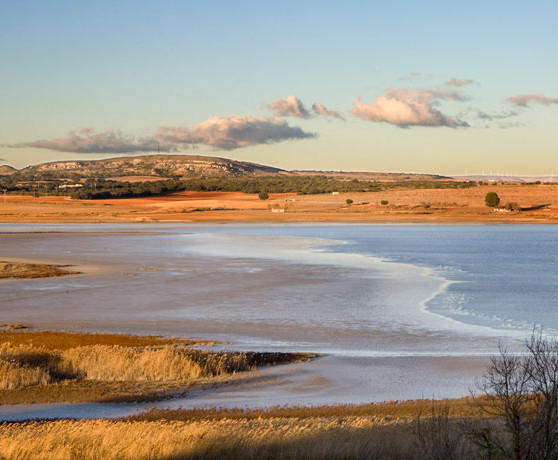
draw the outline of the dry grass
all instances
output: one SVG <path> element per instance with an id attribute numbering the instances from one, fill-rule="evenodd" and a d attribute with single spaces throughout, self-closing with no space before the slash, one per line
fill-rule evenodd
<path id="1" fill-rule="evenodd" d="M 80 421 L 35 422 L 0 426 L 0 452 L 5 460 L 18 459 L 164 459 L 227 458 L 233 459 L 280 458 L 284 459 L 297 458 L 315 459 L 332 458 L 413 458 L 412 428 L 408 423 L 370 418 L 359 417 L 343 419 L 313 419 L 309 420 L 287 419 L 201 421 L 191 422 L 165 421 L 154 422 Z"/>
<path id="2" fill-rule="evenodd" d="M 196 350 L 191 350 L 167 345 L 159 348 L 135 348 L 116 346 L 95 345 L 70 349 L 61 353 L 62 362 L 75 374 L 91 380 L 114 381 L 189 381 L 195 379 L 245 371 L 250 369 L 246 353 L 219 353 Z"/>
<path id="3" fill-rule="evenodd" d="M 42 347 L 48 350 L 65 350 L 77 347 L 95 345 L 105 345 L 109 346 L 116 345 L 126 347 L 144 347 L 168 345 L 198 345 L 211 346 L 216 343 L 224 343 L 204 340 L 194 340 L 170 338 L 166 338 L 158 336 L 143 336 L 119 334 L 78 333 L 43 331 L 24 331 L 20 332 L 12 331 L 4 331 L 0 333 L 0 343 L 10 342 L 13 346 L 24 345 L 38 347 Z M 11 325 L 2 325 L 9 329 Z"/>
<path id="4" fill-rule="evenodd" d="M 37 264 L 14 262 L 0 261 L 0 279 L 14 278 L 21 279 L 41 278 L 50 277 L 55 277 L 72 274 L 80 274 L 80 272 L 68 270 L 62 267 L 68 267 L 68 265 L 59 265 Z"/>
<path id="5" fill-rule="evenodd" d="M 298 419 L 344 417 L 372 417 L 386 419 L 408 419 L 413 418 L 420 414 L 438 413 L 447 408 L 451 417 L 482 417 L 487 415 L 479 409 L 477 401 L 469 397 L 453 399 L 393 401 L 363 404 L 346 404 L 315 406 L 277 406 L 266 408 L 249 409 L 237 408 L 230 409 L 222 408 L 201 408 L 168 410 L 170 409 L 153 409 L 124 418 L 130 421 L 146 421 L 169 420 L 185 421 L 206 420 L 237 419 L 269 419 L 294 418 Z"/>
<path id="6" fill-rule="evenodd" d="M 473 426 L 499 428 L 498 423 L 491 419 L 480 419 L 472 415 L 475 406 L 468 397 L 456 400 L 430 401 L 409 401 L 353 406 L 338 406 L 275 408 L 264 410 L 234 410 L 152 411 L 143 415 L 116 420 L 22 422 L 0 425 L 0 454 L 6 459 L 95 459 L 163 459 L 167 460 L 190 459 L 296 459 L 447 459 L 462 460 L 481 457 L 481 452 L 468 433 Z"/>
<path id="7" fill-rule="evenodd" d="M 0 359 L 0 389 L 5 390 L 9 390 L 26 387 L 34 385 L 45 385 L 51 382 L 50 374 L 44 368 L 37 368 L 25 367 L 18 364 Z"/>
<path id="8" fill-rule="evenodd" d="M 0 404 L 67 401 L 141 401 L 158 399 L 171 396 L 175 393 L 183 394 L 191 385 L 217 383 L 219 377 L 227 377 L 263 366 L 311 359 L 314 355 L 281 353 L 227 352 L 216 352 L 187 348 L 187 344 L 196 342 L 160 338 L 116 335 L 52 333 L 44 332 L 2 332 L 0 337 Z M 10 338 L 18 339 L 14 343 L 2 341 Z M 89 343 L 84 346 L 71 346 L 79 343 Z M 140 343 L 144 346 L 131 346 Z M 96 340 L 104 344 L 95 344 Z"/>

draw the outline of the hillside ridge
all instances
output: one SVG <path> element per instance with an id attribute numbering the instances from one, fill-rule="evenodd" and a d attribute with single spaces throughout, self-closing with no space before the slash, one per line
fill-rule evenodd
<path id="1" fill-rule="evenodd" d="M 283 169 L 247 162 L 215 157 L 191 155 L 146 155 L 144 156 L 129 156 L 95 160 L 66 160 L 42 163 L 28 166 L 18 170 L 6 165 L 6 170 L 0 169 L 0 174 L 12 174 L 17 173 L 23 176 L 40 176 L 44 179 L 82 178 L 97 177 L 131 176 L 176 177 L 186 178 L 199 177 L 262 176 L 286 173 Z"/>
<path id="2" fill-rule="evenodd" d="M 174 178 L 181 179 L 231 177 L 257 177 L 281 175 L 296 176 L 326 176 L 343 180 L 349 179 L 389 181 L 394 180 L 432 180 L 449 179 L 443 175 L 421 173 L 346 171 L 321 171 L 299 170 L 288 171 L 280 168 L 254 163 L 210 156 L 154 154 L 139 156 L 125 156 L 94 160 L 65 160 L 40 163 L 17 169 L 7 165 L 0 165 L 0 176 L 16 175 L 23 180 L 78 180 L 92 178 L 144 177 L 152 180 Z"/>

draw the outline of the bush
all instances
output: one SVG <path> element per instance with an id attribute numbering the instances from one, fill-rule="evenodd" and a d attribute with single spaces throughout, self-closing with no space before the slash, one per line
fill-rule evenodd
<path id="1" fill-rule="evenodd" d="M 496 207 L 500 203 L 500 199 L 497 193 L 493 192 L 488 192 L 485 197 L 485 205 L 491 207 Z"/>
<path id="2" fill-rule="evenodd" d="M 389 204 L 389 202 L 387 200 L 383 200 L 380 202 L 382 206 L 385 206 Z"/>
<path id="3" fill-rule="evenodd" d="M 492 358 L 483 382 L 479 386 L 479 390 L 487 396 L 477 399 L 477 403 L 484 413 L 500 420 L 501 424 L 496 427 L 477 425 L 470 433 L 487 454 L 488 458 L 494 458 L 495 453 L 499 453 L 499 458 L 520 459 L 558 459 L 558 341 L 545 338 L 540 330 L 535 330 L 526 343 L 527 354 L 511 353 L 500 347 L 500 355 Z"/>
<path id="4" fill-rule="evenodd" d="M 266 191 L 262 191 L 258 193 L 260 194 L 258 195 L 260 200 L 265 200 L 269 199 L 269 195 Z"/>
<path id="5" fill-rule="evenodd" d="M 353 200 L 351 199 L 346 199 L 346 203 L 349 207 L 353 202 Z"/>

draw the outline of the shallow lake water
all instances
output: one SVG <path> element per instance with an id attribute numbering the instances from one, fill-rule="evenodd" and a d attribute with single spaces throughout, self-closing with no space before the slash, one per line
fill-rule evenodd
<path id="1" fill-rule="evenodd" d="M 558 332 L 557 226 L 337 225 L 11 225 L 0 225 L 0 255 L 8 260 L 15 258 L 78 265 L 85 274 L 58 278 L 0 282 L 0 312 L 3 322 L 21 322 L 44 328 L 161 334 L 233 341 L 229 349 L 309 351 L 327 354 L 314 362 L 266 369 L 256 384 L 189 395 L 188 399 L 160 402 L 160 406 L 255 406 L 281 404 L 321 404 L 467 395 L 500 342 L 516 350 L 535 324 L 550 334 Z M 105 415 L 108 405 L 46 406 L 41 414 Z M 138 410 L 146 405 L 126 405 L 107 411 L 112 415 Z M 30 408 L 0 408 L 0 417 L 10 418 Z"/>

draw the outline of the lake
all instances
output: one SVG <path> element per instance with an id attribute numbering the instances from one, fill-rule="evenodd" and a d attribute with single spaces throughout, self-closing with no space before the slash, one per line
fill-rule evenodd
<path id="1" fill-rule="evenodd" d="M 558 252 L 557 227 L 549 225 L 347 225 L 341 224 L 299 225 L 148 225 L 4 225 L 0 225 L 0 254 L 4 257 L 73 264 L 83 269 L 84 275 L 0 283 L 0 311 L 3 322 L 22 322 L 45 328 L 190 336 L 230 341 L 229 349 L 313 351 L 328 355 L 311 363 L 276 367 L 265 371 L 274 383 L 242 389 L 226 389 L 171 403 L 177 405 L 256 406 L 260 405 L 342 403 L 430 397 L 466 396 L 500 342 L 516 351 L 534 326 L 543 327 L 546 334 L 555 335 L 558 330 L 558 266 L 555 256 Z"/>

